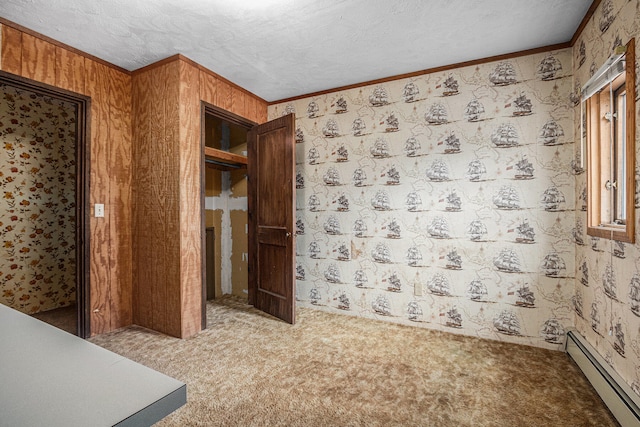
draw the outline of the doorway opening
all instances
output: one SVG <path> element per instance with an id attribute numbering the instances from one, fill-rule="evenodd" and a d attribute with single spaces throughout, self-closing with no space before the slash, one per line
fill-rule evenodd
<path id="1" fill-rule="evenodd" d="M 227 295 L 231 295 L 243 302 L 248 301 L 248 259 L 247 168 L 247 133 L 255 124 L 247 120 L 209 104 L 202 102 L 202 142 L 204 154 L 203 181 L 203 261 L 204 269 L 203 286 L 202 329 L 206 328 L 206 301 Z"/>
<path id="2" fill-rule="evenodd" d="M 83 338 L 90 335 L 89 314 L 89 249 L 88 210 L 89 170 L 88 117 L 90 98 L 0 71 L 0 181 L 2 185 L 0 196 L 0 303 L 41 319 Z"/>

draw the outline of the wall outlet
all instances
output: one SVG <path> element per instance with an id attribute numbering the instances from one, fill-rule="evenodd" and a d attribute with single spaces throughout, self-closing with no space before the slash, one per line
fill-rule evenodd
<path id="1" fill-rule="evenodd" d="M 105 216 L 104 205 L 105 204 L 95 204 L 94 207 L 94 217 L 98 218 L 102 218 Z"/>
<path id="2" fill-rule="evenodd" d="M 421 283 L 415 283 L 414 286 L 414 296 L 423 296 L 423 287 Z"/>

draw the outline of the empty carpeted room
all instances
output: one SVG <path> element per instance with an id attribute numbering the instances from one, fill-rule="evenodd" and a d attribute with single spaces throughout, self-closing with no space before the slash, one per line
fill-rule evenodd
<path id="1" fill-rule="evenodd" d="M 640 0 L 432 1 L 195 0 L 125 1 L 4 0 L 0 6 L 0 336 L 0 426 L 144 426 L 640 426 L 640 248 L 635 229 L 640 201 L 639 133 L 640 65 L 634 40 L 640 33 Z"/>

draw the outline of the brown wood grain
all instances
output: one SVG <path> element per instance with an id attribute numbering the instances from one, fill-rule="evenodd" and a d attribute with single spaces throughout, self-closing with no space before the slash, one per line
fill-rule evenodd
<path id="1" fill-rule="evenodd" d="M 244 92 L 232 86 L 231 91 L 231 100 L 230 111 L 236 114 L 241 116 L 246 117 L 245 106 L 245 96 Z"/>
<path id="2" fill-rule="evenodd" d="M 225 81 L 219 80 L 217 83 L 216 99 L 214 105 L 231 112 L 232 100 L 232 86 Z"/>
<path id="3" fill-rule="evenodd" d="M 85 68 L 84 57 L 74 52 L 69 51 L 57 46 L 55 48 L 55 86 L 79 93 L 85 94 Z"/>
<path id="4" fill-rule="evenodd" d="M 22 72 L 22 32 L 2 23 L 1 34 L 1 47 L 0 65 L 3 71 L 6 71 L 20 76 Z"/>
<path id="5" fill-rule="evenodd" d="M 216 94 L 216 89 L 217 81 L 215 77 L 203 71 L 199 71 L 200 85 L 200 94 L 201 100 L 211 104 L 215 104 Z"/>
<path id="6" fill-rule="evenodd" d="M 22 70 L 21 75 L 28 78 L 51 85 L 56 85 L 56 75 L 55 71 L 56 63 L 56 50 L 54 45 L 48 42 L 28 34 L 22 34 Z"/>
<path id="7" fill-rule="evenodd" d="M 255 122 L 262 124 L 263 123 L 267 122 L 268 114 L 268 104 L 266 101 L 262 100 L 257 100 L 256 111 L 256 115 Z"/>
<path id="8" fill-rule="evenodd" d="M 212 159 L 217 160 L 234 165 L 247 165 L 247 157 L 226 151 L 217 149 L 210 147 L 205 147 L 204 150 L 205 156 Z"/>

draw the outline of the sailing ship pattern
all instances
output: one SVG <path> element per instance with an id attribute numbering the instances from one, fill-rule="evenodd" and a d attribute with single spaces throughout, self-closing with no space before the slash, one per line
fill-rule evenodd
<path id="1" fill-rule="evenodd" d="M 573 61 L 571 48 L 450 70 L 270 105 L 269 117 L 278 117 L 288 108 L 301 112 L 296 118 L 296 145 L 298 217 L 303 219 L 304 234 L 297 233 L 298 264 L 304 267 L 296 282 L 299 305 L 487 338 L 557 349 L 564 343 L 564 331 L 574 324 L 571 284 L 575 276 L 571 214 L 574 208 L 572 161 L 575 157 L 571 95 L 575 87 L 570 68 Z M 565 265 L 554 276 L 552 266 L 544 269 L 546 255 L 557 254 Z M 559 193 L 544 193 L 553 186 Z M 342 294 L 350 300 L 347 309 Z M 311 296 L 312 288 L 322 297 Z"/>

